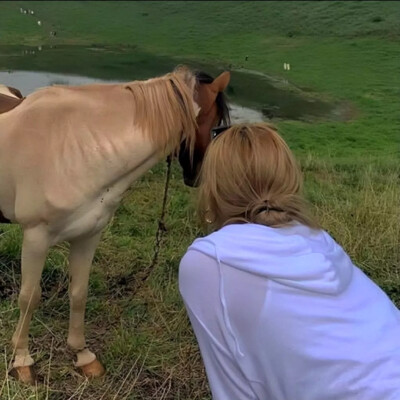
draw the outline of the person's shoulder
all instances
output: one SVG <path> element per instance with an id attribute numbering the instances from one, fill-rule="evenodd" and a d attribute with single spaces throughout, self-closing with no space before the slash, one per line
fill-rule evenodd
<path id="1" fill-rule="evenodd" d="M 202 237 L 196 238 L 188 248 L 187 252 L 192 251 L 196 251 L 202 253 L 208 254 L 213 253 L 213 249 L 215 245 L 216 240 L 220 235 L 220 231 L 216 231 Z"/>
<path id="2" fill-rule="evenodd" d="M 211 280 L 215 278 L 215 274 L 218 274 L 217 269 L 217 261 L 212 257 L 198 250 L 189 248 L 181 260 L 179 266 L 179 285 L 181 293 L 185 298 L 191 293 L 191 295 L 200 288 L 207 289 Z"/>
<path id="3" fill-rule="evenodd" d="M 203 253 L 195 249 L 189 248 L 186 252 L 182 258 L 180 262 L 180 269 L 189 267 L 193 267 L 195 265 L 201 264 L 204 258 L 209 258 L 209 256 L 207 256 Z"/>
<path id="4" fill-rule="evenodd" d="M 188 248 L 181 260 L 180 264 L 180 268 L 190 265 L 197 264 L 203 262 L 205 258 L 214 258 L 213 255 L 215 253 L 213 249 L 214 246 L 212 241 L 208 240 L 206 236 L 201 238 L 196 238 L 193 242 Z"/>
<path id="5" fill-rule="evenodd" d="M 215 238 L 218 237 L 218 230 L 203 237 L 196 238 L 188 248 L 186 252 L 182 258 L 180 262 L 180 271 L 188 269 L 193 269 L 197 266 L 206 263 L 212 263 L 215 259 Z"/>

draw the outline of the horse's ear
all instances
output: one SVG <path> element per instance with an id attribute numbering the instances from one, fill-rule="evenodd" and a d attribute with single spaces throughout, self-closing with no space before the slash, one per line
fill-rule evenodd
<path id="1" fill-rule="evenodd" d="M 223 92 L 227 87 L 230 81 L 230 71 L 226 71 L 222 73 L 216 78 L 214 80 L 210 85 L 210 86 L 214 91 L 219 92 Z"/>

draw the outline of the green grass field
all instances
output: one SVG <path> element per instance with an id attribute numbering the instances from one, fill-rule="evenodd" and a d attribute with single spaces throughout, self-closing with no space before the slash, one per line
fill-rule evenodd
<path id="1" fill-rule="evenodd" d="M 321 223 L 345 249 L 356 263 L 400 306 L 399 228 L 399 152 L 400 26 L 398 22 L 400 4 L 396 2 L 110 2 L 17 2 L 0 2 L 0 45 L 83 44 L 136 48 L 145 53 L 171 57 L 178 63 L 183 59 L 214 64 L 220 69 L 230 65 L 278 77 L 283 75 L 282 62 L 290 62 L 292 69 L 287 77 L 292 83 L 321 97 L 349 102 L 355 110 L 351 121 L 309 123 L 289 121 L 278 122 L 278 128 L 301 162 L 305 177 L 305 190 Z M 162 243 L 159 264 L 143 287 L 135 294 L 135 275 L 151 263 L 164 183 L 164 165 L 160 164 L 138 181 L 125 197 L 114 219 L 105 232 L 96 256 L 91 279 L 87 313 L 87 335 L 90 346 L 98 352 L 108 371 L 104 379 L 88 383 L 73 370 L 66 346 L 68 315 L 66 244 L 52 250 L 43 275 L 43 300 L 31 325 L 32 348 L 43 383 L 36 388 L 26 388 L 7 378 L 6 372 L 11 350 L 9 342 L 17 320 L 17 298 L 19 281 L 20 231 L 18 227 L 0 226 L 0 342 L 3 352 L 3 361 L 0 365 L 0 399 L 91 399 L 160 399 L 205 400 L 210 398 L 198 349 L 178 292 L 177 275 L 179 260 L 192 240 L 202 233 L 197 226 L 194 210 L 195 191 L 182 186 L 180 168 L 174 164 L 166 223 L 168 229 Z M 35 10 L 35 17 L 20 15 L 20 6 Z M 48 36 L 50 30 L 57 30 L 56 38 Z M 57 65 L 58 70 L 74 67 Z"/>

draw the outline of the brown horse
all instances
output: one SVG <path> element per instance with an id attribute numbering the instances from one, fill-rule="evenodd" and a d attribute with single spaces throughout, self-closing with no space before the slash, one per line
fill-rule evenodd
<path id="1" fill-rule="evenodd" d="M 11 110 L 0 115 L 0 211 L 6 219 L 22 225 L 23 237 L 21 261 L 22 279 L 19 297 L 20 318 L 12 339 L 14 349 L 13 375 L 25 382 L 34 382 L 33 361 L 28 349 L 28 335 L 31 318 L 41 296 L 40 279 L 49 247 L 64 240 L 70 242 L 69 271 L 70 323 L 67 343 L 76 352 L 77 360 L 75 364 L 87 376 L 98 376 L 104 373 L 103 367 L 86 345 L 84 333 L 84 320 L 90 267 L 102 231 L 119 205 L 122 196 L 132 183 L 167 155 L 179 151 L 186 183 L 192 185 L 210 139 L 210 129 L 229 117 L 222 93 L 229 83 L 230 75 L 226 71 L 214 80 L 202 72 L 197 75 L 182 67 L 162 77 L 120 84 L 99 84 L 76 87 L 58 86 L 41 89 L 26 97 L 23 102 Z M 188 162 L 192 153 L 193 163 Z"/>
<path id="2" fill-rule="evenodd" d="M 0 114 L 9 111 L 17 106 L 22 102 L 23 98 L 21 92 L 17 89 L 3 85 L 0 84 Z"/>

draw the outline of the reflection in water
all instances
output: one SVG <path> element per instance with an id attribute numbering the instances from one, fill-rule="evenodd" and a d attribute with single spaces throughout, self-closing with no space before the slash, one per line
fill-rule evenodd
<path id="1" fill-rule="evenodd" d="M 249 108 L 241 106 L 236 104 L 230 103 L 231 117 L 231 122 L 234 124 L 244 122 L 258 122 L 266 120 L 262 112 Z"/>
<path id="2" fill-rule="evenodd" d="M 179 64 L 185 64 L 194 70 L 202 70 L 215 76 L 228 68 L 202 63 L 146 53 L 133 47 L 118 48 L 75 46 L 49 46 L 31 47 L 13 46 L 0 46 L 0 83 L 18 88 L 26 95 L 38 88 L 55 84 L 79 85 L 98 82 L 122 82 L 147 79 L 151 77 L 159 76 L 171 71 Z M 227 90 L 228 100 L 232 106 L 233 122 L 284 119 L 310 121 L 317 120 L 346 120 L 347 105 L 332 103 L 311 97 L 287 81 L 258 72 L 246 70 L 233 70 L 231 74 L 231 80 Z M 8 73 L 5 69 L 13 71 Z"/>

